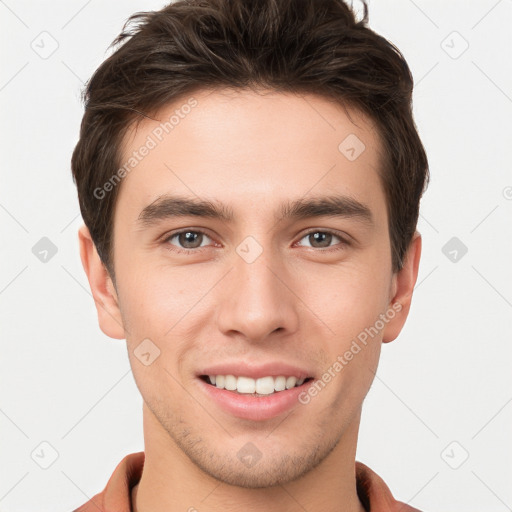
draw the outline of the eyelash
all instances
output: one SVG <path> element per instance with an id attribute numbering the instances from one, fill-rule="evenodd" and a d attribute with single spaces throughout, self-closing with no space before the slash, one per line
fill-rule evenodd
<path id="1" fill-rule="evenodd" d="M 171 239 L 181 234 L 190 232 L 204 235 L 211 239 L 211 237 L 204 231 L 197 229 L 186 229 L 174 232 L 165 237 L 163 242 L 170 251 L 181 254 L 192 255 L 198 252 L 206 247 L 200 247 L 192 249 L 187 249 L 181 248 L 169 243 Z M 301 240 L 309 235 L 316 233 L 325 233 L 333 235 L 341 240 L 337 247 L 327 248 L 318 248 L 310 247 L 311 249 L 323 252 L 333 252 L 341 250 L 350 245 L 346 238 L 342 236 L 339 232 L 332 230 L 328 230 L 312 229 L 304 234 L 300 239 Z M 172 245 L 172 248 L 168 247 Z"/>

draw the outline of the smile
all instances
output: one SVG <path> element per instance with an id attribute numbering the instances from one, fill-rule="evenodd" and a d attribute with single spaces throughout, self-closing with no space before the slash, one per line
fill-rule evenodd
<path id="1" fill-rule="evenodd" d="M 312 379 L 312 377 L 304 378 L 300 378 L 293 376 L 267 376 L 255 379 L 247 376 L 221 375 L 200 376 L 206 382 L 220 389 L 224 389 L 230 391 L 241 394 L 247 394 L 255 396 L 266 396 L 296 387 L 300 386 L 305 382 Z"/>

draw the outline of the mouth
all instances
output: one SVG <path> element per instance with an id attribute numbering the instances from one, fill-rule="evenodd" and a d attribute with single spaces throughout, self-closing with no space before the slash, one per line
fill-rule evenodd
<path id="1" fill-rule="evenodd" d="M 267 397 L 279 394 L 295 388 L 303 387 L 308 383 L 313 380 L 313 377 L 297 377 L 292 375 L 268 376 L 257 378 L 256 379 L 242 375 L 238 376 L 232 375 L 200 375 L 199 378 L 208 385 L 220 390 L 229 391 L 236 395 L 240 395 L 254 397 Z"/>
<path id="2" fill-rule="evenodd" d="M 301 406 L 297 414 L 304 414 L 300 397 L 313 384 L 314 378 L 313 370 L 300 364 L 291 364 L 280 360 L 268 361 L 260 363 L 237 360 L 227 361 L 202 367 L 197 373 L 195 381 L 199 386 L 199 392 L 214 406 L 225 414 L 245 420 L 258 421 L 271 420 Z"/>

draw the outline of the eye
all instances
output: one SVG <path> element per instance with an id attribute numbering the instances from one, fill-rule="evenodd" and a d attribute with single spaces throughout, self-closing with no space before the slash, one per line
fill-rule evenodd
<path id="1" fill-rule="evenodd" d="M 192 254 L 202 248 L 208 246 L 207 240 L 213 241 L 206 233 L 200 230 L 186 229 L 171 234 L 164 239 L 163 242 L 169 250 L 180 253 L 188 254 Z M 321 249 L 325 251 L 333 251 L 340 250 L 349 245 L 349 242 L 337 232 L 329 230 L 317 230 L 311 231 L 302 237 L 301 240 L 306 239 L 308 243 L 304 246 L 316 249 Z M 331 245 L 337 239 L 338 243 Z"/>
<path id="2" fill-rule="evenodd" d="M 194 249 L 198 249 L 208 244 L 203 245 L 205 238 L 211 240 L 204 232 L 197 230 L 187 229 L 172 234 L 164 239 L 164 243 L 173 246 L 171 250 L 184 253 L 194 252 Z M 175 238 L 178 245 L 176 245 L 172 242 Z"/>
<path id="3" fill-rule="evenodd" d="M 313 230 L 306 234 L 301 240 L 307 239 L 310 244 L 305 246 L 307 247 L 323 249 L 331 249 L 332 246 L 330 245 L 333 239 L 338 239 L 340 243 L 337 243 L 342 247 L 336 247 L 332 250 L 338 250 L 343 248 L 349 244 L 341 235 L 336 232 L 328 230 Z"/>

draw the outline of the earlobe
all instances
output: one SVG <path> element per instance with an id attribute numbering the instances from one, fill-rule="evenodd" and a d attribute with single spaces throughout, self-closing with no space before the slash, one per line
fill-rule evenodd
<path id="1" fill-rule="evenodd" d="M 417 279 L 421 254 L 421 248 L 422 242 L 420 233 L 416 232 L 411 242 L 407 251 L 402 269 L 395 274 L 393 283 L 392 296 L 389 307 L 389 321 L 386 325 L 383 331 L 382 341 L 385 343 L 391 342 L 397 338 L 403 327 L 407 318 L 410 308 L 414 289 Z"/>
<path id="2" fill-rule="evenodd" d="M 113 284 L 111 278 L 99 256 L 89 231 L 85 224 L 78 229 L 78 234 L 81 260 L 85 272 L 87 276 L 97 311 L 99 325 L 102 331 L 108 336 L 115 339 L 125 339 L 125 333 L 118 301 L 117 293 Z"/>

